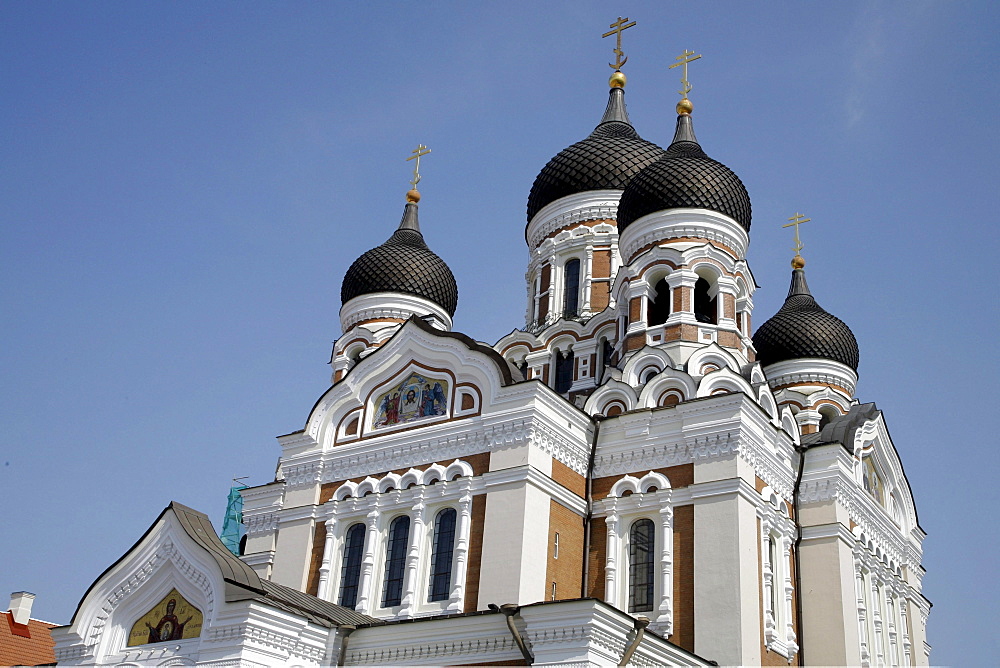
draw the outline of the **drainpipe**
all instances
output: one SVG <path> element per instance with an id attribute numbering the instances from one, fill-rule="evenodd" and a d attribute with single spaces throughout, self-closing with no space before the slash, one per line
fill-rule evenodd
<path id="1" fill-rule="evenodd" d="M 794 548 L 793 557 L 796 579 L 795 587 L 796 611 L 796 625 L 799 637 L 799 648 L 797 656 L 799 666 L 804 666 L 804 653 L 802 643 L 803 638 L 802 615 L 802 580 L 801 573 L 800 546 L 802 538 L 802 530 L 799 513 L 800 486 L 804 470 L 806 447 L 800 445 L 795 448 L 800 457 L 799 465 L 793 490 L 793 505 L 795 514 L 794 521 L 797 532 Z"/>
<path id="2" fill-rule="evenodd" d="M 521 653 L 526 665 L 532 665 L 534 661 L 534 657 L 528 649 L 525 642 L 515 624 L 513 618 L 518 614 L 520 607 L 516 604 L 510 603 L 500 606 L 492 603 L 487 606 L 493 611 L 502 613 L 505 617 L 507 626 L 511 634 Z"/>
<path id="3" fill-rule="evenodd" d="M 650 621 L 646 616 L 637 616 L 634 620 L 635 637 L 627 648 L 619 663 L 619 668 L 624 668 L 628 664 L 643 638 L 645 629 L 649 625 Z"/>
<path id="4" fill-rule="evenodd" d="M 343 635 L 339 654 L 337 664 L 338 667 L 345 665 L 346 655 L 349 637 L 358 627 L 351 625 L 343 625 L 339 627 L 343 632 Z"/>
<path id="5" fill-rule="evenodd" d="M 584 532 L 583 561 L 581 591 L 581 597 L 588 598 L 589 564 L 589 552 L 591 540 L 591 528 L 593 505 L 592 483 L 600 424 L 607 417 L 602 414 L 595 414 L 592 418 L 594 426 L 594 430 L 591 445 L 586 478 L 586 515 L 584 519 Z"/>

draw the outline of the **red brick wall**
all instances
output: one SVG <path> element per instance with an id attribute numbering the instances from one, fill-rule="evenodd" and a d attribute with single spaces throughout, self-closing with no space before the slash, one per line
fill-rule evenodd
<path id="1" fill-rule="evenodd" d="M 583 544 L 584 538 L 583 517 L 554 500 L 550 500 L 549 538 L 546 578 L 545 600 L 552 600 L 552 584 L 556 582 L 556 600 L 576 598 L 581 596 Z M 555 533 L 559 533 L 559 556 L 555 557 Z"/>

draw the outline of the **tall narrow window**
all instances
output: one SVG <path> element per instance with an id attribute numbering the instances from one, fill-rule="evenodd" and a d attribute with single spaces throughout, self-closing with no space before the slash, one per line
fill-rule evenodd
<path id="1" fill-rule="evenodd" d="M 557 352 L 555 390 L 557 393 L 564 394 L 568 392 L 573 383 L 574 359 L 574 354 L 571 349 L 564 354 Z"/>
<path id="2" fill-rule="evenodd" d="M 717 303 L 716 298 L 709 295 L 710 285 L 704 278 L 700 278 L 695 282 L 694 301 L 694 308 L 696 320 L 703 323 L 717 324 Z"/>
<path id="3" fill-rule="evenodd" d="M 428 600 L 433 601 L 447 600 L 450 595 L 453 554 L 455 538 L 456 514 L 455 509 L 449 508 L 439 512 L 435 518 L 431 569 Z"/>
<path id="4" fill-rule="evenodd" d="M 777 544 L 780 538 L 772 534 L 769 541 L 768 548 L 768 556 L 771 573 L 771 598 L 770 603 L 773 620 L 776 627 L 778 626 L 780 617 L 779 598 L 778 592 L 780 580 L 780 572 L 777 551 Z"/>
<path id="5" fill-rule="evenodd" d="M 655 294 L 654 298 L 648 301 L 647 308 L 647 322 L 649 326 L 660 325 L 665 323 L 670 313 L 670 290 L 665 278 L 656 283 L 654 288 Z"/>
<path id="6" fill-rule="evenodd" d="M 654 526 L 652 521 L 648 519 L 640 519 L 631 526 L 629 536 L 629 612 L 641 612 L 653 610 L 654 582 L 654 562 L 653 558 L 654 542 Z"/>
<path id="7" fill-rule="evenodd" d="M 341 571 L 339 605 L 353 609 L 356 605 L 365 537 L 365 524 L 357 523 L 348 528 L 345 538 L 342 569 Z"/>
<path id="8" fill-rule="evenodd" d="M 579 309 L 579 293 L 580 263 L 580 259 L 572 259 L 565 264 L 564 271 L 564 318 L 573 318 L 577 317 Z"/>
<path id="9" fill-rule="evenodd" d="M 408 516 L 403 515 L 396 518 L 390 524 L 388 545 L 386 554 L 385 573 L 382 597 L 382 607 L 398 606 L 401 602 L 410 520 Z"/>

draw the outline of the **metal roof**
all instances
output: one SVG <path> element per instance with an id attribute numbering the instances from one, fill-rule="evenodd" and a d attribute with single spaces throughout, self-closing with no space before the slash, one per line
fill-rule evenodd
<path id="1" fill-rule="evenodd" d="M 804 269 L 793 269 L 789 293 L 781 309 L 773 316 L 759 327 L 752 337 L 758 360 L 763 366 L 786 360 L 805 358 L 819 358 L 828 359 L 842 363 L 857 371 L 859 364 L 859 351 L 856 339 L 848 326 L 842 321 L 820 307 L 809 291 L 806 281 Z"/>
<path id="2" fill-rule="evenodd" d="M 349 268 L 343 280 L 340 299 L 345 303 L 357 296 L 382 292 L 399 292 L 413 295 L 427 299 L 439 305 L 453 317 L 457 307 L 458 288 L 453 274 L 445 262 L 428 248 L 420 231 L 417 216 L 417 204 L 410 202 L 405 205 L 404 214 L 399 227 L 385 243 L 362 254 Z"/>
<path id="3" fill-rule="evenodd" d="M 749 232 L 751 224 L 751 204 L 747 190 L 738 176 L 723 164 L 708 157 L 696 140 L 690 115 L 683 113 L 678 118 L 674 139 L 664 156 L 638 173 L 625 188 L 618 208 L 618 225 L 619 233 L 635 220 L 654 212 L 677 208 L 697 208 L 713 210 L 731 217 Z"/>
<path id="4" fill-rule="evenodd" d="M 566 148 L 551 159 L 542 169 L 533 183 L 527 202 L 527 218 L 529 222 L 546 205 L 563 197 L 586 191 L 612 189 L 623 190 L 635 174 L 664 155 L 663 149 L 655 144 L 642 139 L 629 121 L 624 101 L 624 89 L 612 88 L 609 94 L 609 102 L 601 122 L 587 138 Z"/>

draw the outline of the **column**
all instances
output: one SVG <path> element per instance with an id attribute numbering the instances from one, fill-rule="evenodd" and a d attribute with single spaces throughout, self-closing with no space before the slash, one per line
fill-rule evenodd
<path id="1" fill-rule="evenodd" d="M 874 629 L 874 656 L 876 665 L 881 666 L 885 664 L 885 651 L 883 627 L 883 618 L 881 610 L 881 577 L 873 570 L 870 574 L 870 592 L 871 600 L 870 613 L 872 617 Z"/>
<path id="2" fill-rule="evenodd" d="M 660 519 L 662 540 L 661 563 L 661 585 L 660 604 L 658 610 L 658 616 L 655 622 L 662 635 L 666 637 L 672 633 L 672 601 L 673 579 L 672 557 L 673 549 L 673 535 L 672 522 L 673 516 L 669 489 L 659 492 L 663 496 L 659 513 Z"/>
<path id="3" fill-rule="evenodd" d="M 453 575 L 453 582 L 450 600 L 448 607 L 449 611 L 461 612 L 464 607 L 464 595 L 467 570 L 468 553 L 471 529 L 471 513 L 472 505 L 471 480 L 466 479 L 464 483 L 464 493 L 460 500 L 456 530 L 457 538 L 454 558 L 455 562 L 455 569 Z"/>
<path id="4" fill-rule="evenodd" d="M 771 561 L 771 546 L 772 540 L 770 523 L 761 521 L 761 552 L 763 563 L 764 603 L 764 626 L 765 644 L 769 645 L 776 639 L 776 622 L 777 612 L 774 608 L 774 565 Z"/>
<path id="5" fill-rule="evenodd" d="M 912 648 L 908 628 L 908 622 L 907 603 L 904 592 L 901 592 L 899 599 L 899 606 L 900 624 L 902 631 L 903 665 L 909 666 L 912 665 Z"/>
<path id="6" fill-rule="evenodd" d="M 325 522 L 326 533 L 324 545 L 324 549 L 319 574 L 319 579 L 317 597 L 323 600 L 331 601 L 330 594 L 330 571 L 334 548 L 334 531 L 336 520 L 332 518 Z"/>
<path id="7" fill-rule="evenodd" d="M 617 581 L 617 559 L 619 551 L 618 526 L 618 516 L 613 508 L 606 518 L 607 534 L 605 580 L 605 601 L 618 608 Z"/>
<path id="8" fill-rule="evenodd" d="M 786 535 L 781 538 L 781 567 L 780 571 L 783 575 L 784 598 L 783 602 L 785 607 L 783 617 L 785 621 L 784 638 L 789 651 L 789 658 L 799 650 L 793 622 L 793 599 L 794 589 L 791 577 L 791 538 Z"/>
<path id="9" fill-rule="evenodd" d="M 857 606 L 860 640 L 861 654 L 861 665 L 864 666 L 870 665 L 870 640 L 868 632 L 867 615 L 867 607 L 865 603 L 865 590 L 866 585 L 861 563 L 856 553 L 855 558 L 855 574 L 856 584 Z"/>
<path id="10" fill-rule="evenodd" d="M 593 272 L 592 266 L 593 260 L 593 242 L 588 242 L 586 249 L 583 270 L 582 282 L 583 290 L 581 312 L 582 315 L 590 315 L 591 309 L 592 280 Z"/>
<path id="11" fill-rule="evenodd" d="M 888 586 L 885 593 L 886 597 L 886 617 L 888 640 L 888 662 L 894 666 L 899 666 L 899 656 L 898 627 L 894 592 Z"/>
<path id="12" fill-rule="evenodd" d="M 424 491 L 420 490 L 413 506 L 412 519 L 403 588 L 404 589 L 399 617 L 404 618 L 412 616 L 417 606 L 416 589 L 418 577 L 418 569 L 420 558 L 420 550 L 425 532 L 426 516 L 426 507 L 424 503 Z"/>
<path id="13" fill-rule="evenodd" d="M 378 535 L 378 523 L 379 511 L 375 509 L 368 513 L 366 521 L 367 527 L 363 560 L 356 610 L 367 614 L 374 609 L 375 605 L 369 605 L 369 600 L 372 594 L 375 551 Z"/>

